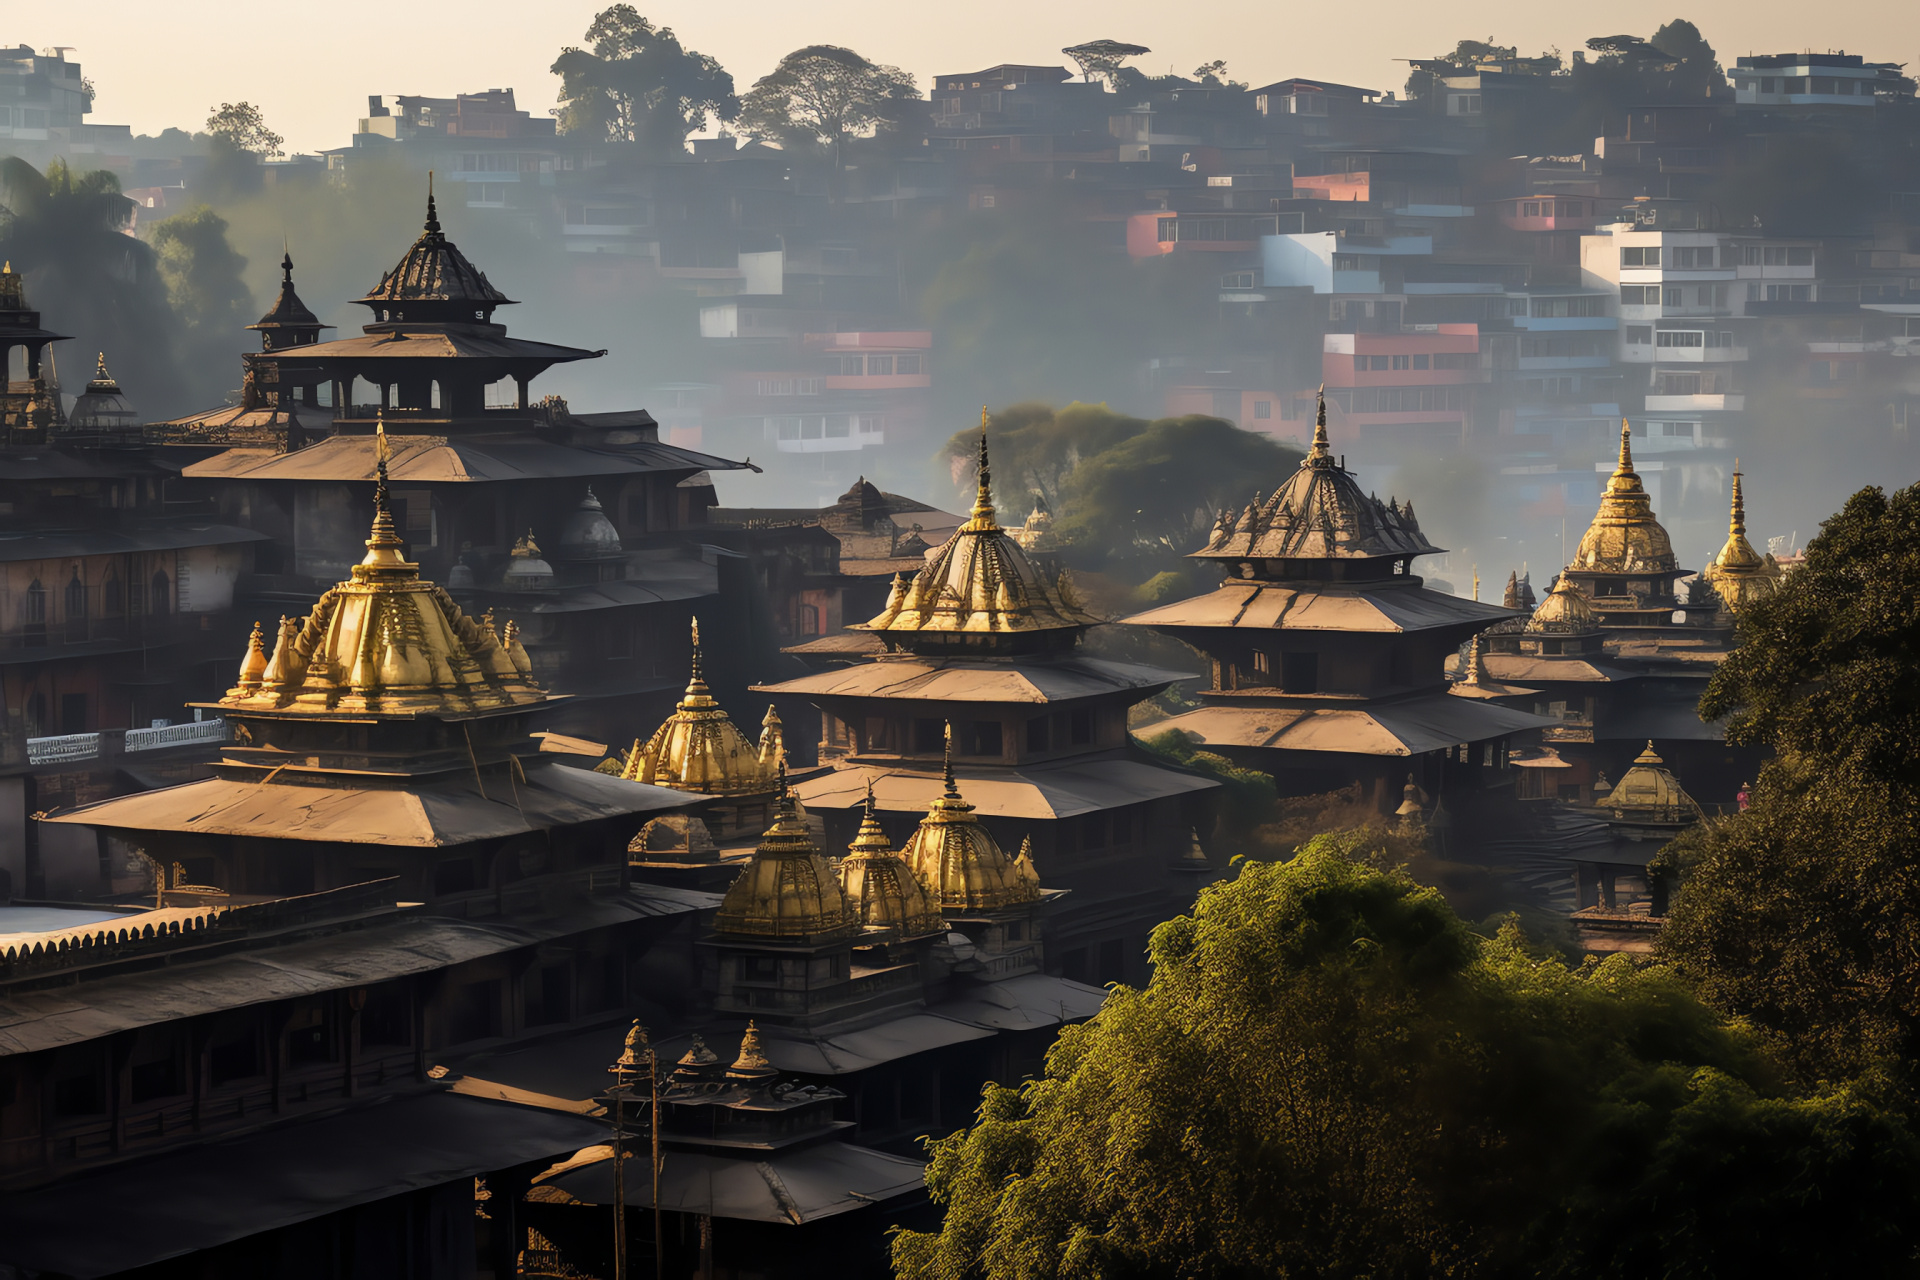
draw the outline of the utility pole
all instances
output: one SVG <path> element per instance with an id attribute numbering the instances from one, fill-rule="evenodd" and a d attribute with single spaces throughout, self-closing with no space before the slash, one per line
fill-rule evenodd
<path id="1" fill-rule="evenodd" d="M 643 1069 L 649 1082 L 650 1122 L 651 1188 L 654 1244 L 655 1280 L 664 1280 L 664 1244 L 660 1190 L 662 1167 L 661 1153 L 660 1090 L 657 1055 L 643 1026 L 636 1019 L 628 1032 L 621 1057 L 608 1070 L 614 1077 L 614 1086 L 603 1095 L 614 1115 L 612 1152 L 614 1161 L 615 1249 L 613 1280 L 626 1280 L 627 1247 L 625 1209 L 626 1205 L 624 1159 L 624 1105 L 638 1100 L 632 1089 Z"/>

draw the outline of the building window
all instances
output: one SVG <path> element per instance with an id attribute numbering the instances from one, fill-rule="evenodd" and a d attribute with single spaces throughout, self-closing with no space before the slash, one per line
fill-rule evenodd
<path id="1" fill-rule="evenodd" d="M 65 615 L 67 622 L 82 621 L 87 617 L 87 590 L 76 569 L 65 590 Z"/>
<path id="2" fill-rule="evenodd" d="M 1049 750 L 1049 719 L 1043 715 L 1028 720 L 1026 726 L 1026 746 L 1029 753 L 1042 753 Z"/>
<path id="3" fill-rule="evenodd" d="M 1660 250 L 1658 246 L 1637 246 L 1621 248 L 1621 267 L 1658 267 L 1660 263 Z"/>
<path id="4" fill-rule="evenodd" d="M 1391 359 L 1391 369 L 1398 371 L 1410 370 L 1411 366 L 1411 357 L 1407 355 L 1393 355 Z"/>
<path id="5" fill-rule="evenodd" d="M 966 755 L 996 758 L 1002 756 L 1002 727 L 999 721 L 975 721 L 970 724 L 966 741 Z"/>
<path id="6" fill-rule="evenodd" d="M 1282 655 L 1282 689 L 1288 693 L 1312 693 L 1317 691 L 1317 653 L 1288 653 Z"/>
<path id="7" fill-rule="evenodd" d="M 1417 354 L 1412 357 L 1412 368 L 1415 370 L 1428 370 L 1431 366 L 1431 357 L 1427 354 Z"/>
<path id="8" fill-rule="evenodd" d="M 1629 345 L 1652 345 L 1654 331 L 1652 326 L 1625 326 L 1625 342 Z"/>
<path id="9" fill-rule="evenodd" d="M 1254 418 L 1262 420 L 1272 418 L 1272 404 L 1270 400 L 1261 399 L 1255 401 L 1254 410 Z"/>
<path id="10" fill-rule="evenodd" d="M 901 355 L 895 358 L 895 372 L 899 375 L 920 375 L 923 371 L 923 356 L 915 355 Z"/>
<path id="11" fill-rule="evenodd" d="M 1659 306 L 1661 290 L 1656 286 L 1646 286 L 1628 285 L 1621 288 L 1621 306 Z"/>
<path id="12" fill-rule="evenodd" d="M 890 355 L 875 355 L 867 357 L 867 371 L 869 376 L 893 376 L 895 359 Z"/>
<path id="13" fill-rule="evenodd" d="M 1270 667 L 1268 654 L 1264 651 L 1254 650 L 1252 654 L 1252 662 L 1254 673 L 1263 676 L 1269 675 Z"/>
<path id="14" fill-rule="evenodd" d="M 1701 331 L 1663 331 L 1658 332 L 1656 345 L 1661 348 L 1703 348 L 1705 344 L 1705 334 Z"/>
<path id="15" fill-rule="evenodd" d="M 1684 289 L 1673 287 L 1664 289 L 1662 293 L 1662 307 L 1670 309 L 1679 309 L 1684 305 L 1683 300 Z"/>
<path id="16" fill-rule="evenodd" d="M 23 609 L 23 622 L 30 624 L 44 624 L 46 620 L 46 590 L 36 577 L 29 585 L 25 593 Z"/>
<path id="17" fill-rule="evenodd" d="M 805 636 L 817 636 L 821 634 L 820 610 L 816 604 L 801 604 L 800 609 L 800 633 Z"/>

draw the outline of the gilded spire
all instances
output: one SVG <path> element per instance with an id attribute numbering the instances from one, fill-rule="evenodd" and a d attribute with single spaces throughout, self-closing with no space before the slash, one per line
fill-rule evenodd
<path id="1" fill-rule="evenodd" d="M 1493 683 L 1486 664 L 1480 635 L 1476 633 L 1471 639 L 1463 683 L 1473 686 L 1477 686 Z"/>
<path id="2" fill-rule="evenodd" d="M 1732 475 L 1729 532 L 1725 543 L 1701 576 L 1717 591 L 1727 611 L 1737 615 L 1744 606 L 1777 590 L 1783 572 L 1771 555 L 1764 556 L 1755 550 L 1747 537 L 1741 469 L 1736 458 Z"/>
<path id="3" fill-rule="evenodd" d="M 1635 475 L 1630 442 L 1630 421 L 1623 417 L 1621 430 L 1619 456 L 1615 476 Z"/>
<path id="4" fill-rule="evenodd" d="M 1323 383 L 1318 390 L 1315 433 L 1307 458 L 1309 462 L 1331 459 L 1330 442 L 1327 431 L 1327 422 L 1325 388 Z"/>
<path id="5" fill-rule="evenodd" d="M 398 552 L 403 544 L 389 508 L 388 487 L 389 441 L 384 428 L 383 411 L 376 419 L 375 449 L 376 461 L 375 513 L 370 537 L 365 544 L 369 552 L 362 562 L 363 566 L 397 567 L 406 563 Z"/>
<path id="6" fill-rule="evenodd" d="M 953 763 L 953 736 L 951 720 L 944 723 L 944 743 L 943 774 L 945 786 L 944 794 L 947 799 L 960 800 Z"/>
<path id="7" fill-rule="evenodd" d="M 776 763 L 784 764 L 783 729 L 770 707 L 758 745 L 747 740 L 714 697 L 704 679 L 703 660 L 698 621 L 695 617 L 690 624 L 692 647 L 690 679 L 674 712 L 644 744 L 639 744 L 626 756 L 620 775 L 626 779 L 708 794 L 742 794 L 765 793 L 774 779 Z"/>
<path id="8" fill-rule="evenodd" d="M 1008 857 L 988 829 L 979 823 L 973 806 L 961 796 L 952 772 L 949 728 L 945 794 L 937 798 L 900 855 L 929 889 L 933 907 L 958 912 L 996 910 L 1037 900 L 1040 895 L 1039 877 L 1030 862 Z"/>
<path id="9" fill-rule="evenodd" d="M 1746 529 L 1740 465 L 1736 457 L 1731 479 L 1731 499 L 1729 533 L 1731 539 L 1737 538 L 1743 541 L 1746 539 Z"/>
<path id="10" fill-rule="evenodd" d="M 783 764 L 779 772 L 779 796 L 774 819 L 725 895 L 713 922 L 722 934 L 752 937 L 828 941 L 853 935 L 860 926 L 832 867 L 811 835 L 807 820 L 787 786 Z"/>
<path id="11" fill-rule="evenodd" d="M 760 1075 L 773 1074 L 774 1070 L 765 1054 L 756 1023 L 750 1020 L 742 1039 L 738 1057 L 729 1070 L 736 1075 Z"/>
<path id="12" fill-rule="evenodd" d="M 988 410 L 983 406 L 981 418 L 981 431 L 977 463 L 977 485 L 976 498 L 967 528 L 976 531 L 989 531 L 998 529 L 992 493 L 990 465 L 987 440 Z"/>
<path id="13" fill-rule="evenodd" d="M 701 642 L 697 615 L 691 619 L 691 669 L 690 680 L 686 692 L 689 698 L 708 692 L 703 676 L 703 662 Z"/>
<path id="14" fill-rule="evenodd" d="M 1597 512 L 1568 568 L 1577 572 L 1640 574 L 1675 572 L 1679 569 L 1668 534 L 1654 513 L 1650 498 L 1633 466 L 1630 423 L 1623 418 L 1617 467 L 1604 488 Z"/>
<path id="15" fill-rule="evenodd" d="M 872 783 L 869 778 L 861 827 L 837 869 L 843 892 L 863 927 L 898 930 L 902 936 L 919 936 L 944 929 L 944 923 L 919 878 L 894 849 L 877 818 Z"/>

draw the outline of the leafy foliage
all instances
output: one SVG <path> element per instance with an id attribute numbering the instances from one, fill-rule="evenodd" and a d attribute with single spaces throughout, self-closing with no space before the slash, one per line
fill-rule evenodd
<path id="1" fill-rule="evenodd" d="M 150 236 L 171 306 L 184 323 L 188 345 L 199 350 L 188 357 L 194 365 L 216 368 L 228 365 L 239 332 L 257 316 L 252 296 L 243 279 L 246 259 L 234 251 L 227 239 L 228 223 L 205 204 L 156 224 Z"/>
<path id="2" fill-rule="evenodd" d="M 133 402 L 149 414 L 185 407 L 173 331 L 173 317 L 153 249 L 124 232 L 133 219 L 134 203 L 121 193 L 117 176 L 103 169 L 75 174 L 61 159 L 50 162 L 44 173 L 17 157 L 0 158 L 0 254 L 26 274 L 30 300 L 44 313 L 49 328 L 74 335 L 79 352 L 105 352 Z M 87 356 L 78 371 L 84 381 Z"/>
<path id="3" fill-rule="evenodd" d="M 742 103 L 741 123 L 753 136 L 792 147 L 817 146 L 836 148 L 847 139 L 899 121 L 901 104 L 918 100 L 919 92 L 912 76 L 899 68 L 872 62 L 850 49 L 832 45 L 810 45 L 785 55 L 773 72 L 757 81 Z"/>
<path id="4" fill-rule="evenodd" d="M 989 1086 L 972 1129 L 930 1143 L 929 1189 L 947 1213 L 939 1233 L 899 1232 L 893 1258 L 902 1280 L 1034 1277 L 1734 1276 L 1759 1263 L 1832 1275 L 1833 1240 L 1846 1239 L 1849 1274 L 1896 1275 L 1911 1262 L 1917 1230 L 1901 1205 L 1920 1185 L 1914 1139 L 1864 1090 L 1797 1100 L 1769 1096 L 1766 1067 L 1740 1033 L 1693 999 L 1669 972 L 1619 958 L 1573 970 L 1530 949 L 1515 927 L 1483 940 L 1404 874 L 1362 866 L 1363 840 L 1323 835 L 1287 863 L 1243 863 L 1237 879 L 1205 890 L 1192 913 L 1161 926 L 1152 937 L 1154 979 L 1143 992 L 1116 987 L 1094 1022 L 1062 1032 L 1042 1078 L 1015 1089 Z"/>
<path id="5" fill-rule="evenodd" d="M 1219 814 L 1222 825 L 1230 832 L 1247 832 L 1268 817 L 1277 793 L 1275 781 L 1270 774 L 1240 767 L 1220 754 L 1198 750 L 1191 736 L 1175 727 L 1136 741 L 1146 750 L 1167 760 L 1210 776 L 1222 784 Z"/>
<path id="6" fill-rule="evenodd" d="M 215 140 L 260 159 L 274 158 L 283 155 L 284 138 L 267 127 L 262 109 L 251 103 L 243 101 L 238 103 L 223 103 L 211 111 L 206 123 L 206 132 Z"/>
<path id="7" fill-rule="evenodd" d="M 1125 60 L 1151 52 L 1148 47 L 1109 39 L 1100 39 L 1064 48 L 1060 52 L 1073 61 L 1082 73 L 1083 81 L 1090 82 L 1097 77 L 1107 82 L 1111 88 Z"/>
<path id="8" fill-rule="evenodd" d="M 666 154 L 683 152 L 688 135 L 705 127 L 711 117 L 730 122 L 740 112 L 732 78 L 712 56 L 684 49 L 671 28 L 657 27 L 628 4 L 618 4 L 599 12 L 585 34 L 590 48 L 565 47 L 551 68 L 561 79 L 559 122 L 562 131 L 610 141 L 636 143 Z"/>
<path id="9" fill-rule="evenodd" d="M 1859 491 L 1808 545 L 1806 560 L 1773 596 L 1742 612 L 1740 645 L 1718 669 L 1700 706 L 1703 717 L 1728 716 L 1729 741 L 1771 745 L 1779 757 L 1762 772 L 1747 812 L 1687 833 L 1666 855 L 1684 879 L 1662 939 L 1662 951 L 1697 979 L 1705 996 L 1773 1033 L 1804 1074 L 1816 1078 L 1859 1071 L 1880 1062 L 1910 1077 L 1920 1043 L 1920 771 L 1920 684 L 1912 677 L 1920 662 L 1920 486 L 1887 496 L 1875 487 Z"/>

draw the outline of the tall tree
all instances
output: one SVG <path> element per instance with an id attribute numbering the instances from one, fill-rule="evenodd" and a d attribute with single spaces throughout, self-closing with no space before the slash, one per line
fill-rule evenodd
<path id="1" fill-rule="evenodd" d="M 260 108 L 248 102 L 223 103 L 212 110 L 206 123 L 206 130 L 210 137 L 235 149 L 263 160 L 283 156 L 284 138 L 270 129 Z"/>
<path id="2" fill-rule="evenodd" d="M 152 248 L 125 233 L 134 216 L 134 203 L 121 193 L 117 176 L 103 169 L 74 174 L 63 160 L 54 159 L 43 173 L 18 157 L 0 158 L 0 255 L 26 274 L 31 300 L 45 315 L 49 327 L 76 336 L 80 354 L 63 356 L 69 391 L 84 383 L 93 351 L 103 351 L 134 402 L 150 414 L 185 409 L 178 357 L 177 325 Z"/>
<path id="3" fill-rule="evenodd" d="M 659 152 L 683 152 L 687 136 L 705 127 L 711 118 L 731 122 L 740 112 L 733 79 L 712 56 L 685 49 L 670 28 L 657 27 L 628 4 L 618 4 L 600 12 L 585 33 L 590 48 L 565 47 L 550 69 L 562 79 L 559 119 L 561 131 L 609 141 L 639 143 Z"/>
<path id="4" fill-rule="evenodd" d="M 1788 575 L 1778 593 L 1741 612 L 1740 644 L 1715 673 L 1700 707 L 1703 718 L 1728 717 L 1728 741 L 1772 746 L 1777 755 L 1759 777 L 1747 812 L 1699 827 L 1665 852 L 1683 878 L 1660 944 L 1663 953 L 1697 979 L 1705 996 L 1766 1030 L 1808 1078 L 1827 1078 L 1884 1066 L 1920 1082 L 1920 770 L 1920 577 L 1920 485 L 1887 496 L 1877 488 L 1861 490 L 1808 545 L 1805 563 Z"/>
<path id="5" fill-rule="evenodd" d="M 184 368 L 197 399 L 210 399 L 231 385 L 233 353 L 239 348 L 243 327 L 257 317 L 253 298 L 243 279 L 246 259 L 234 251 L 228 240 L 228 223 L 205 204 L 156 224 L 150 235 L 169 300 L 184 329 Z"/>
<path id="6" fill-rule="evenodd" d="M 822 146 L 832 151 L 837 170 L 841 145 L 848 140 L 899 120 L 902 106 L 920 98 L 913 76 L 897 67 L 874 63 L 850 49 L 831 45 L 812 45 L 794 51 L 782 58 L 773 72 L 757 81 L 742 102 L 741 123 L 755 137 L 779 142 L 784 146 Z"/>
<path id="7" fill-rule="evenodd" d="M 1112 89 L 1117 74 L 1128 59 L 1151 52 L 1148 47 L 1109 39 L 1100 39 L 1063 48 L 1060 52 L 1075 62 L 1087 83 L 1099 77 Z"/>
<path id="8" fill-rule="evenodd" d="M 940 1231 L 897 1233 L 892 1257 L 901 1280 L 1038 1277 L 1432 1277 L 1831 1274 L 1834 1241 L 1843 1240 L 1851 1274 L 1903 1275 L 1920 1234 L 1907 1202 L 1920 1186 L 1914 1138 L 1869 1095 L 1844 1090 L 1803 1099 L 1766 1096 L 1767 1069 L 1733 1028 L 1690 997 L 1669 972 L 1618 958 L 1575 971 L 1532 952 L 1511 924 L 1489 941 L 1466 928 L 1434 891 L 1370 866 L 1363 839 L 1321 836 L 1286 863 L 1242 862 L 1236 879 L 1204 890 L 1192 913 L 1154 931 L 1152 980 L 1144 991 L 1116 988 L 1092 1023 L 1062 1032 L 1042 1078 L 1015 1089 L 989 1086 L 973 1128 L 930 1144 L 929 1191 L 946 1212 Z"/>

